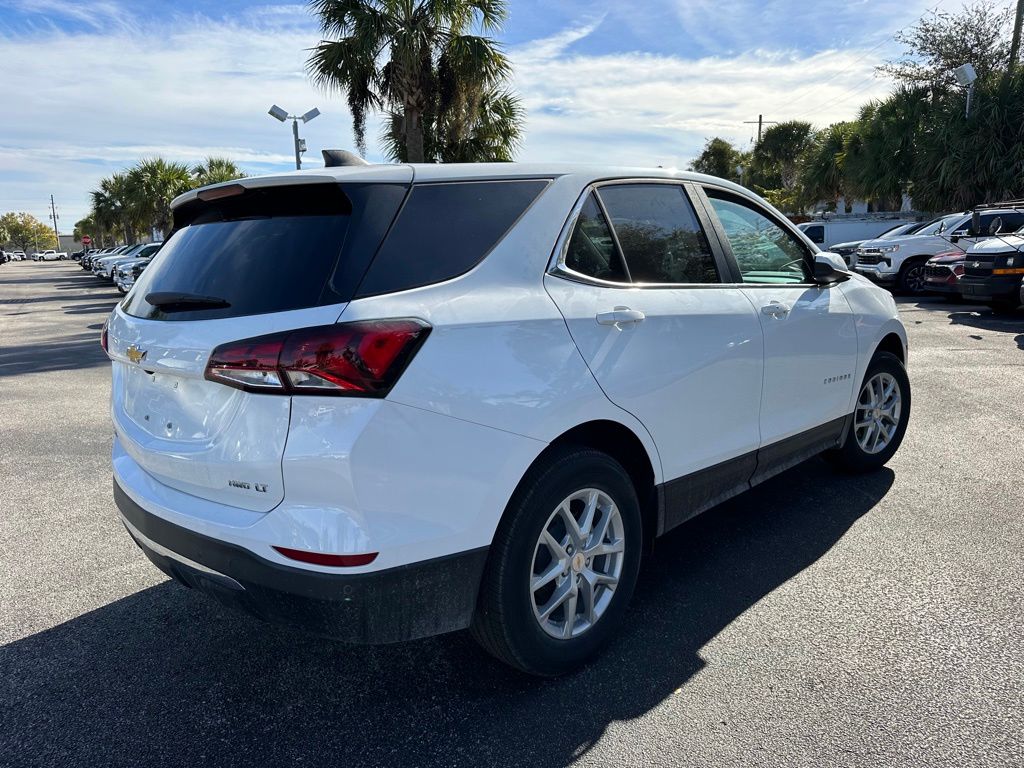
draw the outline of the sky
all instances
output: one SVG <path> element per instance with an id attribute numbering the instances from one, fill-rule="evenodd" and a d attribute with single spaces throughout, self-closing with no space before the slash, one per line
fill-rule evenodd
<path id="1" fill-rule="evenodd" d="M 232 158 L 250 175 L 292 168 L 291 128 L 266 115 L 272 102 L 300 114 L 315 106 L 322 116 L 300 128 L 309 148 L 303 167 L 321 166 L 320 148 L 353 148 L 351 119 L 342 94 L 315 89 L 304 71 L 309 49 L 322 39 L 316 20 L 306 5 L 219 0 L 0 0 L 0 211 L 26 211 L 48 222 L 50 194 L 55 197 L 62 234 L 88 213 L 88 193 L 104 177 L 144 157 L 159 156 L 193 164 L 212 154 Z M 863 102 L 886 95 L 892 84 L 874 74 L 874 66 L 901 53 L 892 35 L 944 0 L 854 0 L 846 2 L 780 0 L 509 0 L 509 19 L 498 37 L 514 65 L 514 84 L 527 110 L 525 139 L 518 159 L 685 167 L 709 137 L 718 135 L 749 149 L 757 130 L 749 121 L 803 119 L 820 126 L 854 116 Z M 381 162 L 378 123 L 370 122 L 367 159 Z"/>

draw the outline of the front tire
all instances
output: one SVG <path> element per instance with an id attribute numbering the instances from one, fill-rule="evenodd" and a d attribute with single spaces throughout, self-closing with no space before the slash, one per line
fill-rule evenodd
<path id="1" fill-rule="evenodd" d="M 827 457 L 841 470 L 857 473 L 872 471 L 881 468 L 891 459 L 902 442 L 909 421 L 911 402 L 911 390 L 908 376 L 902 363 L 895 355 L 885 352 L 877 352 L 868 367 L 858 395 L 852 422 L 842 447 L 828 453 Z"/>
<path id="2" fill-rule="evenodd" d="M 920 260 L 904 264 L 899 273 L 897 281 L 897 285 L 900 291 L 912 295 L 919 296 L 924 294 L 926 285 L 925 278 L 925 270 L 926 260 Z"/>
<path id="3" fill-rule="evenodd" d="M 623 466 L 606 454 L 583 447 L 563 447 L 528 472 L 513 495 L 492 544 L 471 629 L 474 638 L 493 656 L 518 669 L 537 676 L 554 676 L 573 671 L 595 655 L 612 637 L 621 622 L 636 583 L 642 543 L 640 506 L 634 486 Z"/>

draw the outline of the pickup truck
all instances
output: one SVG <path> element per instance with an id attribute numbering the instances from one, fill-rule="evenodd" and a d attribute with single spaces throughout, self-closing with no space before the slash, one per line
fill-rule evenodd
<path id="1" fill-rule="evenodd" d="M 68 256 L 67 252 L 59 252 L 53 249 L 49 249 L 44 251 L 33 253 L 31 259 L 37 261 L 67 260 Z"/>
<path id="2" fill-rule="evenodd" d="M 935 255 L 955 249 L 965 251 L 974 244 L 989 237 L 990 227 L 998 218 L 1002 231 L 1010 231 L 1024 225 L 1024 212 L 1016 208 L 985 207 L 975 211 L 943 216 L 911 235 L 866 241 L 857 249 L 854 270 L 875 282 L 911 294 L 921 294 L 927 290 L 926 263 Z M 977 222 L 973 221 L 976 214 L 979 218 Z"/>

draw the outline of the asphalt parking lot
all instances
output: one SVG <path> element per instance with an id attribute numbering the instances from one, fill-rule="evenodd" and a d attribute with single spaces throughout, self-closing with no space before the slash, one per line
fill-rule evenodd
<path id="1" fill-rule="evenodd" d="M 493 662 L 462 633 L 384 648 L 349 647 L 260 623 L 167 581 L 138 551 L 117 520 L 111 496 L 108 367 L 98 343 L 100 324 L 119 297 L 71 262 L 0 265 L 0 766 L 312 765 L 621 766 L 877 766 L 1022 765 L 1024 757 L 1024 312 L 1004 319 L 974 306 L 904 299 L 900 307 L 909 333 L 913 412 L 905 443 L 887 470 L 865 477 L 839 477 L 816 459 L 706 514 L 659 541 L 642 574 L 626 630 L 600 660 L 574 676 L 549 682 L 526 678 Z"/>

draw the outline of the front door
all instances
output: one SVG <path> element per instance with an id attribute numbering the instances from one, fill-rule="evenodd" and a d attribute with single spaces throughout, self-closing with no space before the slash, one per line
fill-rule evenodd
<path id="1" fill-rule="evenodd" d="M 763 331 L 765 360 L 760 419 L 762 459 L 782 458 L 789 453 L 787 465 L 817 451 L 840 433 L 843 419 L 849 413 L 857 361 L 857 333 L 852 309 L 838 286 L 819 286 L 811 279 L 812 253 L 803 241 L 771 212 L 750 200 L 715 188 L 706 188 L 706 192 L 741 281 L 741 289 L 756 312 Z M 775 445 L 778 456 L 770 449 Z"/>
<path id="2" fill-rule="evenodd" d="M 709 505 L 717 495 L 727 494 L 750 479 L 759 440 L 758 421 L 763 363 L 760 325 L 755 311 L 739 287 L 722 285 L 723 262 L 714 256 L 683 186 L 675 183 L 642 182 L 603 184 L 585 198 L 575 224 L 562 246 L 558 268 L 544 280 L 546 288 L 564 316 L 571 334 L 597 381 L 611 401 L 639 419 L 651 434 L 660 453 L 665 480 L 677 491 L 678 499 L 666 498 L 675 513 L 668 526 Z M 673 486 L 672 479 L 691 478 Z M 693 473 L 714 468 L 693 479 Z"/>

